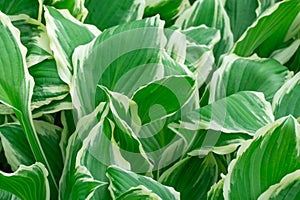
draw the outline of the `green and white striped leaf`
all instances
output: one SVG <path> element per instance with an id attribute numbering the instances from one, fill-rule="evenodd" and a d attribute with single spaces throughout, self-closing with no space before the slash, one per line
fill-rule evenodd
<path id="1" fill-rule="evenodd" d="M 57 186 L 55 183 L 55 179 L 52 171 L 40 143 L 33 124 L 30 104 L 32 96 L 34 83 L 33 78 L 29 74 L 25 59 L 27 50 L 21 43 L 20 38 L 20 32 L 12 24 L 8 16 L 0 12 L 0 46 L 11 48 L 0 48 L 0 55 L 6 55 L 0 57 L 0 74 L 5 74 L 5 77 L 0 78 L 0 102 L 1 102 L 13 108 L 15 113 L 23 128 L 32 151 L 35 157 L 36 161 L 41 162 L 47 167 L 50 178 L 50 187 L 54 188 L 51 192 L 55 193 L 57 190 Z"/>
<path id="2" fill-rule="evenodd" d="M 11 167 L 15 171 L 21 164 L 26 165 L 30 165 L 34 163 L 35 159 L 29 144 L 26 140 L 26 136 L 20 125 L 16 124 L 7 124 L 0 126 L 0 136 L 6 158 Z M 59 142 L 60 138 L 61 129 L 58 127 L 49 123 L 42 121 L 33 121 L 42 147 L 47 150 L 45 154 L 52 169 L 55 169 L 53 174 L 58 184 L 63 166 L 61 153 L 58 147 Z"/>
<path id="3" fill-rule="evenodd" d="M 145 0 L 129 0 L 125 1 L 113 0 L 96 0 L 98 1 L 90 0 L 85 0 L 84 4 L 89 11 L 85 23 L 94 24 L 96 26 L 102 31 L 113 26 L 119 25 L 128 22 L 142 19 L 145 7 Z"/>
<path id="4" fill-rule="evenodd" d="M 28 50 L 26 57 L 27 66 L 30 67 L 52 57 L 52 53 L 50 47 L 49 40 L 48 36 L 46 32 L 46 27 L 40 22 L 26 15 L 22 14 L 20 15 L 14 16 L 10 16 L 10 18 L 14 26 L 15 26 L 20 30 L 21 34 L 21 41 L 25 46 Z"/>
<path id="5" fill-rule="evenodd" d="M 147 17 L 154 16 L 157 14 L 159 14 L 162 20 L 166 21 L 166 27 L 168 27 L 173 24 L 178 17 L 186 8 L 190 7 L 190 4 L 188 0 L 146 0 L 146 7 L 144 13 L 144 17 Z"/>
<path id="6" fill-rule="evenodd" d="M 192 6 L 192 7 L 183 12 L 176 21 L 175 25 L 182 28 L 182 29 L 186 29 L 193 26 L 198 26 L 203 24 L 209 27 L 215 28 L 220 30 L 221 37 L 221 41 L 215 46 L 214 51 L 216 59 L 217 61 L 222 54 L 226 53 L 233 45 L 233 35 L 230 28 L 230 23 L 229 18 L 224 8 L 223 4 L 221 0 L 213 0 L 209 1 L 201 0 L 197 0 Z"/>
<path id="7" fill-rule="evenodd" d="M 127 192 L 123 193 L 120 197 L 116 198 L 116 200 L 133 200 L 131 199 L 138 200 L 161 200 L 161 198 L 150 190 L 145 187 L 141 185 L 138 185 L 140 186 L 130 188 Z"/>
<path id="8" fill-rule="evenodd" d="M 278 0 L 258 0 L 258 6 L 256 10 L 256 15 L 259 16 L 264 12 L 275 4 L 275 2 L 278 2 Z"/>
<path id="9" fill-rule="evenodd" d="M 300 8 L 300 0 L 288 0 L 277 3 L 257 18 L 255 22 L 248 28 L 236 43 L 233 49 L 234 53 L 241 56 L 250 56 L 255 52 L 261 57 L 267 57 L 275 50 L 284 42 L 292 38 L 299 30 L 300 20 L 299 16 Z"/>
<path id="10" fill-rule="evenodd" d="M 238 40 L 247 28 L 249 26 L 253 23 L 257 16 L 256 13 L 256 9 L 258 8 L 259 4 L 259 0 L 242 0 L 244 1 L 238 0 L 226 0 L 224 6 L 225 9 L 229 17 L 230 21 L 231 29 L 234 37 L 234 41 Z"/>
<path id="11" fill-rule="evenodd" d="M 290 114 L 297 118 L 300 117 L 300 111 L 298 107 L 300 100 L 300 96 L 299 92 L 300 88 L 300 72 L 298 72 L 294 77 L 286 82 L 277 92 L 274 97 L 272 105 L 275 117 L 275 118 L 279 118 Z"/>
<path id="12" fill-rule="evenodd" d="M 297 170 L 300 166 L 299 154 L 300 150 L 300 142 L 299 138 L 300 132 L 300 126 L 296 119 L 291 116 L 287 116 L 276 121 L 260 129 L 255 135 L 254 139 L 242 145 L 238 152 L 237 158 L 230 163 L 229 168 L 229 172 L 225 178 L 224 187 L 224 195 L 225 199 L 256 199 L 265 191 L 273 185 L 280 182 L 284 176 Z"/>
<path id="13" fill-rule="evenodd" d="M 294 55 L 296 53 L 300 46 L 300 39 L 295 39 L 297 40 L 292 41 L 292 43 L 288 45 L 288 46 L 281 49 L 279 49 L 273 52 L 270 56 L 272 58 L 276 60 L 282 64 L 284 64 L 288 62 Z"/>
<path id="14" fill-rule="evenodd" d="M 33 18 L 37 19 L 38 17 L 38 13 L 40 5 L 40 0 L 33 1 L 31 0 L 1 0 L 0 5 L 0 11 L 6 14 L 7 15 L 12 15 L 25 14 Z"/>
<path id="15" fill-rule="evenodd" d="M 59 77 L 56 65 L 54 60 L 47 60 L 34 66 L 29 69 L 29 73 L 33 76 L 35 83 L 34 89 L 33 92 L 31 108 L 34 109 L 50 104 L 52 101 L 65 99 L 64 98 L 69 94 L 69 88 Z"/>
<path id="16" fill-rule="evenodd" d="M 222 167 L 219 167 L 215 156 L 211 153 L 203 158 L 195 157 L 188 157 L 178 162 L 170 168 L 160 176 L 159 181 L 161 183 L 173 187 L 176 191 L 180 192 L 180 199 L 207 199 L 207 193 L 212 185 L 217 182 L 220 171 L 218 171 L 226 168 Z"/>
<path id="17" fill-rule="evenodd" d="M 68 84 L 70 84 L 73 73 L 72 55 L 74 50 L 77 46 L 85 44 L 89 42 L 94 39 L 94 37 L 100 34 L 100 31 L 96 27 L 89 25 L 84 24 L 78 21 L 66 10 L 56 10 L 55 8 L 47 6 L 49 7 L 45 7 L 45 13 L 46 27 L 48 35 L 50 42 L 50 47 L 53 52 L 57 65 L 59 75 L 62 80 Z"/>
<path id="18" fill-rule="evenodd" d="M 207 200 L 224 200 L 223 194 L 223 190 L 224 180 L 223 178 L 218 181 L 218 182 L 214 184 L 208 192 L 207 195 Z"/>
<path id="19" fill-rule="evenodd" d="M 78 122 L 76 127 L 76 131 L 70 137 L 66 151 L 66 155 L 64 167 L 59 187 L 59 199 L 72 199 L 73 192 L 78 191 L 78 187 L 83 183 L 82 187 L 89 186 L 89 181 L 78 182 L 79 185 L 74 185 L 74 182 L 78 176 L 78 167 L 82 169 L 80 162 L 80 158 L 77 158 L 78 153 L 83 146 L 83 142 L 88 136 L 91 131 L 99 123 L 97 115 L 102 122 L 108 113 L 108 107 L 105 103 L 101 103 L 92 113 L 88 115 L 81 118 Z M 102 197 L 104 198 L 109 196 L 107 189 L 104 187 L 100 187 L 99 190 L 103 191 Z M 87 176 L 90 177 L 88 180 L 94 176 L 90 172 L 83 174 L 91 174 Z M 85 193 L 86 197 L 90 193 Z M 85 167 L 89 171 L 89 169 L 84 166 Z"/>
<path id="20" fill-rule="evenodd" d="M 295 200 L 300 198 L 300 193 L 299 189 L 300 183 L 300 170 L 297 170 L 287 175 L 278 183 L 268 188 L 263 194 L 259 196 L 258 200 L 270 199 L 271 200 L 281 200 L 286 199 Z"/>
<path id="21" fill-rule="evenodd" d="M 85 7 L 84 4 L 84 0 L 42 0 L 44 1 L 43 3 L 50 6 L 53 6 L 58 9 L 68 9 L 72 16 L 80 21 L 84 21 L 88 13 L 88 11 Z"/>
<path id="22" fill-rule="evenodd" d="M 214 72 L 212 79 L 210 83 L 210 95 L 209 102 L 213 102 L 215 101 L 236 93 L 240 91 L 252 91 L 263 92 L 266 98 L 266 100 L 271 101 L 277 90 L 282 86 L 289 76 L 288 69 L 276 61 L 272 59 L 264 59 L 260 58 L 255 55 L 251 57 L 247 58 L 240 57 L 233 54 L 231 54 L 225 57 L 224 57 L 221 65 L 219 69 Z"/>
<path id="23" fill-rule="evenodd" d="M 3 190 L 0 190 L 0 199 L 11 200 L 19 200 L 21 199 L 12 194 Z"/>
<path id="24" fill-rule="evenodd" d="M 12 173 L 13 174 L 5 173 L 0 171 L 0 189 L 9 192 L 17 197 L 21 199 L 27 200 L 40 199 L 50 200 L 49 184 L 47 179 L 48 173 L 45 167 L 40 163 L 35 163 L 34 165 L 28 166 L 21 165 L 16 172 Z"/>
<path id="25" fill-rule="evenodd" d="M 210 129 L 227 133 L 246 133 L 252 135 L 261 127 L 273 122 L 274 118 L 271 107 L 270 103 L 266 101 L 262 93 L 246 91 L 242 91 L 212 103 L 186 115 L 186 119 L 189 121 L 183 122 L 178 125 L 173 124 L 173 128 L 174 127 L 192 130 Z"/>
<path id="26" fill-rule="evenodd" d="M 121 25 L 105 30 L 99 37 L 88 44 L 77 48 L 73 54 L 74 72 L 74 77 L 71 86 L 71 93 L 73 101 L 79 117 L 92 112 L 95 107 L 95 99 L 100 102 L 105 100 L 103 95 L 97 93 L 97 84 L 102 85 L 112 91 L 122 93 L 129 97 L 140 87 L 165 76 L 176 74 L 187 74 L 185 68 L 181 65 L 177 63 L 167 55 L 163 48 L 167 42 L 163 32 L 163 22 L 157 17 L 150 18 Z M 82 107 L 83 103 L 86 106 Z"/>
<path id="27" fill-rule="evenodd" d="M 122 169 L 116 166 L 110 166 L 107 170 L 107 177 L 109 178 L 110 182 L 109 190 L 114 198 L 118 198 L 128 191 L 133 187 L 137 187 L 141 185 L 142 185 L 146 188 L 151 191 L 162 199 L 166 199 L 171 200 L 180 199 L 179 195 L 180 194 L 173 189 L 173 188 L 165 186 L 159 183 L 148 177 L 147 177 L 133 173 L 133 172 Z"/>

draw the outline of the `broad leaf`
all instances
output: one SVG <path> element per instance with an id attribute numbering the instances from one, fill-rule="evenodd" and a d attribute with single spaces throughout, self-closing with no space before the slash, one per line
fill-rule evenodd
<path id="1" fill-rule="evenodd" d="M 300 11 L 300 0 L 287 0 L 276 4 L 269 9 L 261 15 L 255 21 L 240 38 L 235 45 L 233 49 L 233 52 L 241 56 L 249 56 L 256 52 L 261 57 L 267 57 L 283 43 L 293 37 L 299 30 L 299 23 L 300 23 L 298 15 Z"/>
<path id="2" fill-rule="evenodd" d="M 227 14 L 224 8 L 221 0 L 213 0 L 209 1 L 201 0 L 197 0 L 192 7 L 188 9 L 180 15 L 178 19 L 176 20 L 175 25 L 184 29 L 194 26 L 198 26 L 203 24 L 209 27 L 215 28 L 220 30 L 221 36 L 221 40 L 216 46 L 214 50 L 215 56 L 218 61 L 221 55 L 228 51 L 233 45 L 233 36 L 230 27 L 230 22 Z"/>
<path id="3" fill-rule="evenodd" d="M 241 132 L 246 133 L 252 135 L 261 127 L 273 122 L 274 118 L 271 107 L 270 103 L 266 101 L 263 94 L 261 93 L 246 91 L 242 91 L 217 101 L 210 104 L 190 113 L 186 115 L 186 122 L 181 122 L 179 126 L 174 124 L 173 123 L 173 127 L 175 127 L 192 130 L 210 129 L 223 132 L 230 133 L 237 133 Z"/>
<path id="4" fill-rule="evenodd" d="M 21 34 L 21 41 L 25 46 L 28 50 L 26 57 L 27 66 L 29 67 L 34 65 L 46 59 L 48 59 L 52 57 L 52 53 L 50 49 L 49 40 L 48 36 L 46 32 L 46 27 L 40 22 L 27 16 L 22 14 L 23 15 L 11 16 L 10 17 L 10 18 L 14 26 L 15 26 L 20 30 Z"/>
<path id="5" fill-rule="evenodd" d="M 212 79 L 210 83 L 210 95 L 209 102 L 213 102 L 220 99 L 225 97 L 236 93 L 240 91 L 252 91 L 263 92 L 265 96 L 266 100 L 271 101 L 276 92 L 284 83 L 288 77 L 288 69 L 279 63 L 272 59 L 262 59 L 254 55 L 254 56 L 247 58 L 239 57 L 233 54 L 225 56 L 219 69 L 214 72 Z"/>
<path id="6" fill-rule="evenodd" d="M 85 5 L 89 12 L 85 21 L 87 23 L 93 24 L 97 26 L 102 31 L 107 28 L 117 25 L 136 20 L 142 19 L 143 14 L 145 6 L 145 0 L 128 0 L 125 2 L 117 0 L 96 0 L 98 1 L 90 0 L 85 0 Z"/>
<path id="7" fill-rule="evenodd" d="M 40 163 L 36 163 L 28 167 L 21 165 L 16 172 L 11 174 L 5 173 L 0 171 L 0 189 L 9 192 L 17 197 L 21 199 L 41 199 L 50 200 L 50 196 L 49 185 L 47 178 L 48 173 L 45 167 Z"/>
<path id="8" fill-rule="evenodd" d="M 215 156 L 210 152 L 206 157 L 202 158 L 196 157 L 188 157 L 178 162 L 167 170 L 167 171 L 163 173 L 159 180 L 162 184 L 174 187 L 174 189 L 180 192 L 180 198 L 183 199 L 207 199 L 207 193 L 212 185 L 217 181 L 221 169 L 225 167 L 219 167 Z"/>
<path id="9" fill-rule="evenodd" d="M 276 121 L 260 129 L 256 134 L 253 140 L 246 143 L 239 149 L 237 158 L 230 163 L 229 170 L 224 183 L 224 195 L 225 199 L 256 199 L 271 186 L 279 182 L 286 175 L 300 168 L 299 154 L 300 150 L 300 143 L 299 138 L 300 130 L 300 126 L 296 119 L 291 116 L 287 116 Z"/>
<path id="10" fill-rule="evenodd" d="M 141 185 L 140 185 L 136 187 L 133 187 L 126 192 L 122 194 L 122 195 L 117 198 L 117 200 L 151 200 L 161 200 L 161 198 L 150 190 L 145 187 Z"/>
<path id="11" fill-rule="evenodd" d="M 294 200 L 299 199 L 300 195 L 299 187 L 300 185 L 300 170 L 297 170 L 287 175 L 278 183 L 268 188 L 263 194 L 259 196 L 258 200 L 262 200 L 266 199 L 275 200 L 287 199 Z"/>
<path id="12" fill-rule="evenodd" d="M 70 84 L 72 75 L 73 75 L 72 54 L 75 48 L 80 45 L 85 44 L 91 41 L 96 35 L 100 34 L 99 30 L 93 26 L 84 24 L 78 21 L 66 10 L 57 10 L 52 7 L 45 7 L 45 16 L 47 33 L 50 40 L 50 46 L 57 64 L 58 72 L 62 80 L 68 84 Z"/>
<path id="13" fill-rule="evenodd" d="M 223 178 L 218 181 L 218 182 L 214 184 L 208 192 L 207 195 L 207 200 L 224 200 L 223 194 L 223 190 L 224 180 Z"/>
<path id="14" fill-rule="evenodd" d="M 174 190 L 173 188 L 165 186 L 159 183 L 148 177 L 142 176 L 115 166 L 112 166 L 107 169 L 107 177 L 109 178 L 110 182 L 109 190 L 110 190 L 114 198 L 118 198 L 125 193 L 129 191 L 132 187 L 136 187 L 142 185 L 146 188 L 151 191 L 162 199 L 167 199 L 171 200 L 175 199 L 179 199 L 179 193 Z"/>
<path id="15" fill-rule="evenodd" d="M 286 82 L 277 92 L 274 97 L 272 107 L 273 105 L 274 114 L 276 118 L 279 118 L 290 114 L 297 118 L 300 117 L 300 111 L 298 107 L 297 106 L 300 101 L 299 88 L 300 90 L 300 73 L 298 72 L 294 77 Z"/>
<path id="16" fill-rule="evenodd" d="M 24 14 L 28 15 L 33 18 L 37 19 L 38 17 L 39 6 L 40 0 L 33 1 L 31 0 L 2 0 L 0 3 L 0 11 L 8 15 L 13 15 Z"/>

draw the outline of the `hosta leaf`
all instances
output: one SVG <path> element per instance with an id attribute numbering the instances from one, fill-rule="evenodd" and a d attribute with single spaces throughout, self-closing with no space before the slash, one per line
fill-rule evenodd
<path id="1" fill-rule="evenodd" d="M 273 108 L 275 117 L 278 118 L 285 116 L 290 114 L 297 118 L 300 117 L 300 111 L 298 107 L 297 106 L 300 101 L 299 88 L 300 90 L 300 73 L 298 72 L 294 77 L 286 82 L 277 92 L 274 97 L 272 106 Z"/>
<path id="2" fill-rule="evenodd" d="M 28 15 L 33 18 L 37 19 L 38 18 L 39 4 L 40 0 L 33 1 L 31 0 L 2 0 L 0 3 L 0 11 L 8 15 L 13 15 L 24 14 Z"/>
<path id="3" fill-rule="evenodd" d="M 250 56 L 253 52 L 257 52 L 259 56 L 264 57 L 268 57 L 273 51 L 277 49 L 279 45 L 293 37 L 299 29 L 299 17 L 297 17 L 300 11 L 300 0 L 289 0 L 287 1 L 283 1 L 274 5 L 271 9 L 269 9 L 257 18 L 255 22 L 250 26 L 237 42 L 234 47 L 233 52 L 241 56 Z"/>
<path id="4" fill-rule="evenodd" d="M 191 130 L 211 129 L 228 133 L 237 133 L 241 132 L 250 134 L 254 134 L 258 129 L 267 124 L 273 122 L 274 118 L 271 107 L 270 103 L 265 100 L 263 94 L 261 93 L 246 91 L 242 91 L 212 103 L 186 115 L 186 119 L 189 119 L 185 122 L 181 122 L 178 128 L 183 128 Z M 176 128 L 176 124 L 172 126 Z"/>
<path id="5" fill-rule="evenodd" d="M 289 199 L 294 200 L 299 199 L 300 195 L 299 187 L 300 185 L 300 170 L 297 170 L 287 175 L 278 183 L 268 188 L 263 194 L 259 196 L 258 200 L 268 199 L 272 200 L 272 199 L 276 200 L 285 199 Z"/>
<path id="6" fill-rule="evenodd" d="M 299 142 L 300 126 L 296 119 L 291 116 L 287 116 L 276 121 L 275 122 L 264 127 L 257 132 L 254 139 L 242 145 L 235 160 L 231 162 L 228 173 L 225 179 L 224 186 L 224 195 L 225 199 L 256 199 L 271 186 L 279 182 L 286 175 L 300 168 L 299 154 L 300 150 Z"/>
<path id="7" fill-rule="evenodd" d="M 63 126 L 63 129 L 61 135 L 61 139 L 59 144 L 62 154 L 63 160 L 65 160 L 66 154 L 66 150 L 68 142 L 68 141 L 70 137 L 74 132 L 76 128 L 76 126 L 74 120 L 73 114 L 71 110 L 61 111 L 61 122 Z"/>
<path id="8" fill-rule="evenodd" d="M 178 19 L 176 20 L 175 25 L 184 29 L 194 26 L 198 26 L 203 24 L 209 27 L 215 28 L 220 30 L 221 37 L 221 41 L 217 44 L 214 50 L 215 55 L 217 60 L 218 60 L 220 56 L 229 50 L 233 45 L 233 36 L 230 27 L 230 22 L 221 0 L 213 0 L 209 1 L 201 0 L 197 0 L 192 6 L 192 7 L 188 9 L 180 15 Z"/>
<path id="9" fill-rule="evenodd" d="M 174 187 L 176 191 L 180 192 L 180 199 L 207 199 L 207 193 L 212 185 L 218 180 L 219 173 L 218 165 L 216 159 L 212 153 L 210 153 L 203 158 L 195 157 L 188 157 L 178 162 L 166 171 L 162 175 L 159 180 L 162 184 Z"/>
<path id="10" fill-rule="evenodd" d="M 22 14 L 23 15 L 11 16 L 10 17 L 10 18 L 14 26 L 15 26 L 20 30 L 21 34 L 21 40 L 22 44 L 24 44 L 28 50 L 26 59 L 28 67 L 32 66 L 46 59 L 48 59 L 52 57 L 52 53 L 50 49 L 49 40 L 48 36 L 46 32 L 46 27 L 40 22 L 27 16 Z"/>
<path id="11" fill-rule="evenodd" d="M 159 14 L 162 20 L 166 21 L 166 25 L 167 27 L 173 24 L 175 20 L 186 8 L 190 6 L 189 1 L 187 0 L 146 0 L 146 6 L 144 14 L 144 17 L 155 16 L 153 15 Z"/>
<path id="12" fill-rule="evenodd" d="M 12 194 L 8 192 L 1 190 L 0 191 L 0 199 L 11 200 L 19 200 L 21 199 Z"/>
<path id="13" fill-rule="evenodd" d="M 8 124 L 0 126 L 0 136 L 7 160 L 13 170 L 16 170 L 20 164 L 29 165 L 33 164 L 35 162 L 34 155 L 33 155 L 29 144 L 26 140 L 26 136 L 20 125 L 16 124 Z M 58 147 L 60 136 L 61 129 L 54 125 L 41 121 L 34 121 L 35 127 L 38 134 L 39 139 L 43 148 L 48 150 L 44 153 L 47 157 L 52 169 L 55 169 L 54 173 L 53 173 L 58 183 L 62 169 L 62 160 L 61 153 Z"/>
<path id="14" fill-rule="evenodd" d="M 234 37 L 235 42 L 252 23 L 256 18 L 256 8 L 257 10 L 259 4 L 258 0 L 246 0 L 242 1 L 238 0 L 226 0 L 224 6 L 230 20 L 231 29 Z"/>
<path id="15" fill-rule="evenodd" d="M 84 139 L 87 138 L 93 127 L 97 125 L 98 121 L 97 116 L 101 119 L 106 117 L 108 112 L 108 108 L 105 103 L 101 103 L 92 113 L 86 116 L 81 118 L 78 122 L 76 127 L 76 131 L 72 135 L 69 140 L 66 152 L 66 156 L 65 163 L 61 179 L 60 181 L 59 194 L 60 199 L 72 199 L 72 195 L 74 190 L 75 190 L 79 187 L 81 182 L 77 183 L 80 184 L 75 186 L 77 187 L 73 187 L 76 180 L 77 179 L 73 177 L 77 177 L 78 169 L 76 169 L 80 166 L 80 161 L 77 157 L 78 151 L 82 148 Z M 104 189 L 103 196 L 105 198 L 105 192 L 108 196 L 108 193 Z M 87 183 L 83 182 L 84 185 L 82 187 Z M 88 193 L 84 195 L 89 195 Z"/>
<path id="16" fill-rule="evenodd" d="M 288 77 L 288 69 L 279 63 L 272 59 L 262 59 L 254 56 L 247 58 L 238 57 L 232 53 L 224 58 L 222 63 L 220 67 L 214 74 L 211 81 L 210 86 L 210 97 L 209 102 L 213 102 L 220 99 L 233 94 L 240 91 L 252 91 L 263 92 L 266 98 L 266 100 L 271 101 L 273 97 L 276 92 L 284 83 Z"/>
<path id="17" fill-rule="evenodd" d="M 261 15 L 265 10 L 266 12 L 266 10 L 274 5 L 276 0 L 258 0 L 258 6 L 256 10 L 256 12 L 257 16 Z"/>
<path id="18" fill-rule="evenodd" d="M 124 194 L 125 193 L 133 187 L 138 187 L 136 186 L 142 185 L 149 190 L 150 190 L 162 199 L 167 199 L 171 200 L 175 199 L 179 199 L 179 193 L 174 190 L 173 188 L 165 186 L 159 183 L 148 177 L 142 176 L 129 171 L 127 171 L 116 166 L 112 166 L 107 169 L 107 177 L 109 178 L 110 182 L 109 190 L 110 190 L 113 197 L 117 198 Z"/>
<path id="19" fill-rule="evenodd" d="M 279 49 L 273 52 L 270 56 L 272 58 L 278 61 L 282 64 L 284 64 L 288 62 L 293 56 L 297 51 L 299 49 L 300 43 L 300 39 L 297 39 L 291 43 L 288 47 L 285 47 L 281 49 Z"/>
<path id="20" fill-rule="evenodd" d="M 223 190 L 224 180 L 223 178 L 218 181 L 218 182 L 214 184 L 208 192 L 207 195 L 207 200 L 224 200 L 223 194 Z"/>
<path id="21" fill-rule="evenodd" d="M 42 199 L 49 200 L 50 198 L 49 184 L 47 178 L 48 173 L 45 167 L 40 163 L 35 163 L 34 165 L 28 166 L 21 165 L 16 172 L 11 174 L 0 172 L 0 189 L 11 193 L 21 199 L 27 199 L 25 200 L 34 199 Z"/>
<path id="22" fill-rule="evenodd" d="M 96 35 L 100 34 L 99 30 L 93 26 L 83 24 L 75 19 L 68 11 L 64 10 L 57 10 L 52 7 L 45 7 L 45 16 L 47 33 L 50 40 L 50 46 L 57 64 L 59 74 L 61 79 L 66 83 L 70 84 L 73 72 L 72 57 L 71 57 L 74 50 L 77 46 L 90 42 Z"/>
<path id="23" fill-rule="evenodd" d="M 35 109 L 49 104 L 53 101 L 55 100 L 59 100 L 63 99 L 67 96 L 69 92 L 69 88 L 68 87 L 59 77 L 55 62 L 54 60 L 47 60 L 34 66 L 29 69 L 29 73 L 33 76 L 35 83 L 32 99 L 32 109 Z"/>
<path id="24" fill-rule="evenodd" d="M 145 0 L 128 0 L 125 2 L 117 0 L 100 0 L 96 1 L 92 0 L 85 0 L 85 5 L 89 12 L 85 21 L 85 23 L 88 23 L 96 25 L 102 31 L 107 28 L 117 25 L 136 20 L 142 19 L 143 13 L 145 6 Z"/>
<path id="25" fill-rule="evenodd" d="M 107 184 L 107 183 L 99 181 L 94 179 L 90 173 L 86 168 L 82 166 L 78 166 L 75 170 L 74 174 L 72 174 L 73 183 L 72 188 L 71 194 L 69 194 L 69 199 L 81 199 L 90 200 L 93 195 L 96 189 L 103 186 Z"/>
<path id="26" fill-rule="evenodd" d="M 50 180 L 50 185 L 53 189 L 55 195 L 56 189 L 55 179 L 49 164 L 41 146 L 37 135 L 33 125 L 30 107 L 30 104 L 33 91 L 34 82 L 28 71 L 25 59 L 27 49 L 21 44 L 20 37 L 20 33 L 11 23 L 10 18 L 0 12 L 0 47 L 0 56 L 0 74 L 6 74 L 0 78 L 0 102 L 12 107 L 25 132 L 26 136 L 36 160 L 45 164 L 49 172 Z"/>
<path id="27" fill-rule="evenodd" d="M 81 21 L 83 21 L 86 17 L 88 12 L 86 8 L 84 6 L 84 0 L 44 0 L 44 2 L 46 5 L 50 5 L 55 7 L 59 9 L 68 9 L 71 14 L 77 19 Z"/>
<path id="28" fill-rule="evenodd" d="M 77 48 L 73 54 L 74 72 L 74 77 L 71 86 L 71 93 L 74 104 L 79 116 L 83 116 L 93 111 L 95 107 L 95 95 L 96 97 L 96 103 L 103 101 L 104 96 L 96 93 L 97 84 L 102 85 L 112 91 L 122 93 L 129 97 L 140 87 L 150 82 L 171 74 L 187 74 L 181 66 L 169 57 L 163 49 L 166 43 L 166 39 L 163 32 L 163 22 L 157 17 L 153 17 L 142 20 L 124 24 L 106 30 L 89 44 Z M 85 107 L 80 106 L 84 103 Z"/>
<path id="29" fill-rule="evenodd" d="M 120 200 L 154 200 L 161 200 L 161 198 L 150 190 L 145 187 L 141 185 L 140 186 L 134 187 L 133 187 L 126 192 L 122 194 L 122 195 L 115 199 Z"/>

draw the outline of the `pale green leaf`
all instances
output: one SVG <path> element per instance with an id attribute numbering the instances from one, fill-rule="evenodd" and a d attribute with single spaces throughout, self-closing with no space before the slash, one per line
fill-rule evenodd
<path id="1" fill-rule="evenodd" d="M 161 198 L 150 190 L 145 187 L 141 185 L 138 185 L 140 186 L 130 188 L 127 192 L 123 193 L 120 197 L 116 198 L 116 200 L 162 200 Z"/>
<path id="2" fill-rule="evenodd" d="M 255 135 L 254 139 L 243 144 L 239 150 L 237 156 L 237 158 L 230 163 L 228 173 L 225 178 L 224 187 L 224 195 L 225 199 L 256 199 L 271 186 L 279 182 L 286 175 L 300 168 L 299 154 L 300 152 L 300 126 L 296 119 L 291 116 L 287 116 L 276 121 L 260 129 Z"/>
<path id="3" fill-rule="evenodd" d="M 223 178 L 221 179 L 216 183 L 212 186 L 208 192 L 207 196 L 207 200 L 224 200 L 223 194 L 223 190 L 224 180 Z"/>

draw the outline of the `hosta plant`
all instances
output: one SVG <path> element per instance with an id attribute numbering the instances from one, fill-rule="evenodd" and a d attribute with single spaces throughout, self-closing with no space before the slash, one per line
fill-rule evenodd
<path id="1" fill-rule="evenodd" d="M 255 0 L 249 1 L 225 0 L 62 0 L 1 0 L 0 8 L 0 199 L 46 200 L 51 199 L 123 199 L 165 199 L 300 199 L 300 193 L 300 47 L 300 0 Z"/>

